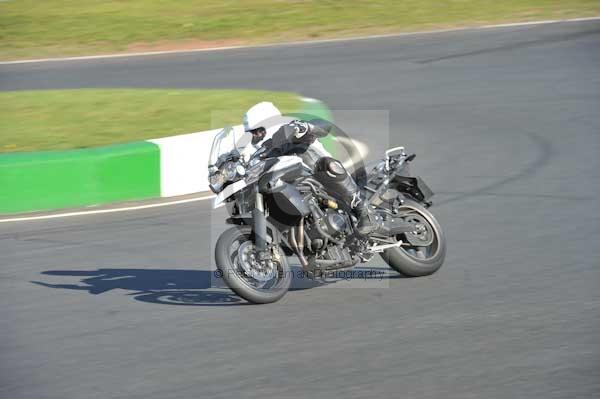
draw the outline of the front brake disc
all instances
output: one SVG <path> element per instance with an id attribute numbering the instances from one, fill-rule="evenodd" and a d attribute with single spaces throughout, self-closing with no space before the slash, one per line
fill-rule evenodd
<path id="1" fill-rule="evenodd" d="M 258 281 L 263 282 L 268 281 L 274 278 L 276 273 L 276 268 L 271 261 L 270 265 L 263 261 L 259 262 L 256 257 L 255 247 L 251 241 L 246 241 L 239 246 L 238 253 L 238 257 L 239 263 L 246 275 Z"/>

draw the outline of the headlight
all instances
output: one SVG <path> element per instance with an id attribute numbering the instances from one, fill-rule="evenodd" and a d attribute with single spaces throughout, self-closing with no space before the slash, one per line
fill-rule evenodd
<path id="1" fill-rule="evenodd" d="M 209 181 L 211 190 L 215 193 L 216 193 L 220 192 L 223 186 L 227 180 L 225 176 L 221 171 L 218 171 L 209 176 Z"/>
<path id="2" fill-rule="evenodd" d="M 227 181 L 232 180 L 236 177 L 237 173 L 236 168 L 236 164 L 232 162 L 227 162 L 221 170 L 224 175 L 225 175 Z"/>
<path id="3" fill-rule="evenodd" d="M 238 176 L 242 176 L 245 174 L 245 170 L 242 165 L 240 165 L 234 162 L 227 162 L 217 171 L 209 175 L 209 181 L 211 190 L 216 193 L 220 192 L 225 184 L 229 182 L 235 181 Z"/>

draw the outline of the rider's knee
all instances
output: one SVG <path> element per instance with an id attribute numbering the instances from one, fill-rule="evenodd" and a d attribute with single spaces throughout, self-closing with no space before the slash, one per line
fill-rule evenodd
<path id="1" fill-rule="evenodd" d="M 337 181 L 345 180 L 344 179 L 348 174 L 348 173 L 342 164 L 337 160 L 331 157 L 321 157 L 317 162 L 315 166 L 315 172 L 325 178 Z"/>

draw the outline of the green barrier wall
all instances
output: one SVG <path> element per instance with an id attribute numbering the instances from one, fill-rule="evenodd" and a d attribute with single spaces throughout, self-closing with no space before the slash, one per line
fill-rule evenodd
<path id="1" fill-rule="evenodd" d="M 47 210 L 98 204 L 124 200 L 142 199 L 160 196 L 160 158 L 158 146 L 147 142 L 135 142 L 126 144 L 80 150 L 6 154 L 0 156 L 0 214 Z"/>
<path id="2" fill-rule="evenodd" d="M 0 214 L 11 214 L 24 212 L 43 211 L 110 203 L 120 201 L 161 197 L 160 152 L 158 145 L 145 141 L 126 144 L 79 150 L 4 154 L 0 154 Z M 303 119 L 321 118 L 333 121 L 330 111 L 323 102 L 315 101 L 303 101 L 300 111 L 291 115 Z M 320 140 L 329 152 L 335 155 L 334 138 L 330 136 Z"/>

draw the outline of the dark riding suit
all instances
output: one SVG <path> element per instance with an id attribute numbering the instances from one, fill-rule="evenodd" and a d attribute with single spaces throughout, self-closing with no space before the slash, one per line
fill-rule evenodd
<path id="1" fill-rule="evenodd" d="M 319 138 L 324 137 L 332 131 L 333 124 L 321 119 L 315 119 L 310 121 L 295 120 L 287 124 L 282 125 L 264 145 L 269 146 L 274 150 L 284 154 L 293 152 L 300 156 L 305 164 L 313 169 L 315 178 L 327 188 L 331 193 L 350 205 L 358 219 L 358 231 L 362 234 L 367 234 L 373 231 L 376 227 L 372 222 L 367 204 L 361 197 L 359 186 L 338 160 L 328 156 L 322 156 L 322 152 L 316 150 L 313 143 Z"/>

